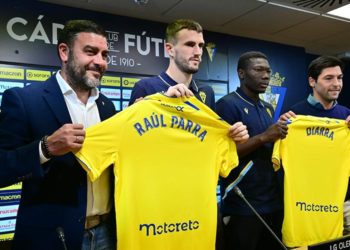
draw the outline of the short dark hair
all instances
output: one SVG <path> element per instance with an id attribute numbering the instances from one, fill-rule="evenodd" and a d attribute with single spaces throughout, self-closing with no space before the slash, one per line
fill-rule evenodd
<path id="1" fill-rule="evenodd" d="M 76 37 L 78 33 L 84 32 L 97 34 L 107 38 L 107 35 L 104 29 L 99 25 L 89 20 L 70 20 L 66 22 L 66 23 L 63 30 L 61 30 L 58 34 L 58 41 L 57 45 L 63 43 L 67 44 L 69 48 L 71 48 Z"/>
<path id="2" fill-rule="evenodd" d="M 168 25 L 166 29 L 166 34 L 165 36 L 166 42 L 176 43 L 177 39 L 176 38 L 178 32 L 184 29 L 186 29 L 196 31 L 199 33 L 202 33 L 203 31 L 202 26 L 197 22 L 193 20 L 187 19 L 178 19 Z"/>
<path id="3" fill-rule="evenodd" d="M 345 66 L 341 59 L 338 58 L 333 56 L 320 56 L 312 61 L 309 65 L 308 70 L 308 77 L 312 77 L 316 82 L 323 69 L 331 67 L 334 67 L 339 66 L 343 72 Z"/>
<path id="4" fill-rule="evenodd" d="M 250 51 L 242 54 L 241 55 L 239 58 L 237 68 L 237 70 L 241 69 L 246 70 L 250 62 L 249 60 L 253 58 L 262 58 L 268 60 L 267 56 L 263 53 L 258 51 Z"/>

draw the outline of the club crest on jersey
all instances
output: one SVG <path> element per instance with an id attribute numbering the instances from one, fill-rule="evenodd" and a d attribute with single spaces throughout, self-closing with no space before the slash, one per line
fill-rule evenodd
<path id="1" fill-rule="evenodd" d="M 201 91 L 200 90 L 199 95 L 203 103 L 205 103 L 206 97 L 206 96 L 205 92 Z"/>
<path id="2" fill-rule="evenodd" d="M 272 114 L 270 109 L 266 108 L 266 110 L 270 117 L 272 118 Z"/>
<path id="3" fill-rule="evenodd" d="M 248 108 L 245 107 L 244 110 L 245 113 L 248 114 Z"/>

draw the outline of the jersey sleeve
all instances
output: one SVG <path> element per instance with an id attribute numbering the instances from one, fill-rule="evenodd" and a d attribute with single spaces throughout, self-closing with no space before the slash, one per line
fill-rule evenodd
<path id="1" fill-rule="evenodd" d="M 88 128 L 86 131 L 86 135 L 85 140 L 82 147 L 75 155 L 81 165 L 88 174 L 89 178 L 93 181 L 97 179 L 102 173 L 105 169 L 116 162 L 121 141 L 122 141 L 123 129 L 122 123 L 121 119 L 124 112 L 122 112 L 98 124 Z"/>
<path id="2" fill-rule="evenodd" d="M 281 142 L 282 140 L 280 139 L 278 140 L 274 143 L 274 144 L 272 156 L 272 161 L 274 170 L 276 171 L 281 167 L 280 165 L 281 159 L 280 150 Z"/>
<path id="3" fill-rule="evenodd" d="M 237 166 L 239 162 L 237 153 L 236 144 L 229 138 L 227 138 L 227 146 L 225 147 L 223 147 L 223 149 L 220 154 L 220 159 L 222 159 L 221 164 L 220 172 L 220 176 L 225 177 L 227 177 L 232 169 L 233 169 Z"/>

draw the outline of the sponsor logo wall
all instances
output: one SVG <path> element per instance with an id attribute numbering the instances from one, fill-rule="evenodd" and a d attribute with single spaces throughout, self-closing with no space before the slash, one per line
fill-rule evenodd
<path id="1" fill-rule="evenodd" d="M 23 87 L 27 85 L 34 84 L 40 84 L 47 80 L 51 76 L 57 71 L 57 68 L 51 68 L 36 66 L 21 66 L 6 64 L 0 64 L 0 98 L 5 90 L 10 88 L 17 87 Z M 99 88 L 100 92 L 107 96 L 108 98 L 112 100 L 116 107 L 116 110 L 119 111 L 128 106 L 132 88 L 136 82 L 140 80 L 144 76 L 137 76 L 133 77 L 115 73 L 111 72 L 107 72 L 103 77 L 101 81 L 101 85 Z"/>

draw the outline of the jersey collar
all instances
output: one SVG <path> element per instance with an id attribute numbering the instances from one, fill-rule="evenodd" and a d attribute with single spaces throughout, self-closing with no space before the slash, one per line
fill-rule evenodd
<path id="1" fill-rule="evenodd" d="M 178 83 L 169 76 L 166 72 L 162 72 L 158 77 L 159 77 L 163 83 L 169 86 L 169 87 L 178 84 Z M 192 78 L 191 84 L 190 82 L 189 88 L 191 91 L 198 92 L 198 87 L 195 81 Z"/>
<path id="2" fill-rule="evenodd" d="M 253 106 L 257 105 L 260 106 L 264 107 L 264 105 L 261 100 L 260 98 L 256 104 L 251 98 L 246 95 L 240 87 L 237 87 L 236 92 L 237 95 L 243 100 L 249 104 Z"/>
<path id="3" fill-rule="evenodd" d="M 325 110 L 325 109 L 321 103 L 311 94 L 310 93 L 307 99 L 308 103 L 314 107 L 321 110 Z M 337 101 L 335 100 L 333 103 L 333 104 L 331 108 L 332 109 L 337 105 Z"/>

